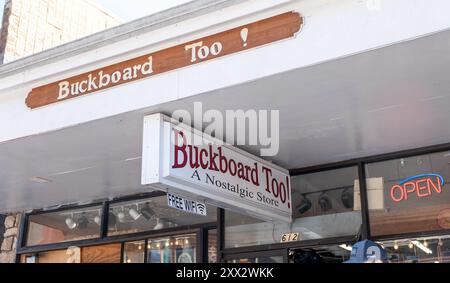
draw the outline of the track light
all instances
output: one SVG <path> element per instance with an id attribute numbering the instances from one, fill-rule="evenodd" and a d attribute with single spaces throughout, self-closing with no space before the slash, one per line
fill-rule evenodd
<path id="1" fill-rule="evenodd" d="M 297 209 L 300 214 L 304 214 L 305 213 L 310 209 L 311 209 L 312 205 L 311 201 L 305 196 L 303 196 L 303 198 L 301 202 L 297 207 Z"/>
<path id="2" fill-rule="evenodd" d="M 121 223 L 125 222 L 125 217 L 126 217 L 124 212 L 119 212 L 117 215 L 117 220 Z"/>
<path id="3" fill-rule="evenodd" d="M 68 218 L 65 221 L 65 222 L 68 228 L 72 230 L 76 228 L 78 225 L 78 224 L 73 218 L 73 216 Z"/>
<path id="4" fill-rule="evenodd" d="M 136 221 L 137 220 L 141 217 L 141 215 L 136 209 L 132 208 L 129 210 L 129 214 L 132 218 L 132 219 Z"/>
<path id="5" fill-rule="evenodd" d="M 98 225 L 100 226 L 101 224 L 101 217 L 99 216 L 95 216 L 94 218 L 94 222 Z"/>
<path id="6" fill-rule="evenodd" d="M 116 215 L 114 213 L 110 212 L 109 213 L 108 217 L 109 225 L 110 226 L 115 226 L 117 223 Z"/>
<path id="7" fill-rule="evenodd" d="M 89 223 L 89 222 L 86 216 L 85 215 L 84 213 L 78 220 L 78 228 L 81 229 L 86 229 Z"/>
<path id="8" fill-rule="evenodd" d="M 159 230 L 164 228 L 164 224 L 161 222 L 159 218 L 157 219 L 157 223 L 154 227 L 154 230 Z"/>
<path id="9" fill-rule="evenodd" d="M 344 190 L 341 195 L 341 200 L 344 206 L 344 207 L 348 209 L 353 208 L 354 204 L 354 202 L 353 191 L 352 191 L 348 188 Z"/>
<path id="10" fill-rule="evenodd" d="M 140 210 L 140 212 L 145 219 L 148 220 L 152 219 L 156 213 L 150 208 L 149 203 L 146 203 L 144 207 Z"/>
<path id="11" fill-rule="evenodd" d="M 330 210 L 332 208 L 332 204 L 330 199 L 326 193 L 322 193 L 322 194 L 319 198 L 319 205 L 321 208 L 321 210 L 325 212 Z"/>
<path id="12" fill-rule="evenodd" d="M 395 240 L 394 244 L 393 248 L 394 246 L 394 250 L 398 250 L 399 248 L 398 244 Z"/>

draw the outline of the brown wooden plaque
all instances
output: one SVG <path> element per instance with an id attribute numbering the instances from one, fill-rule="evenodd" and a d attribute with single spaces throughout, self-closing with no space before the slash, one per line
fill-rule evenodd
<path id="1" fill-rule="evenodd" d="M 303 21 L 299 13 L 289 12 L 266 19 L 180 45 L 112 65 L 43 86 L 32 89 L 26 100 L 26 105 L 32 109 L 107 89 L 119 85 L 146 78 L 173 70 L 235 53 L 278 41 L 294 37 L 296 33 L 300 31 Z"/>

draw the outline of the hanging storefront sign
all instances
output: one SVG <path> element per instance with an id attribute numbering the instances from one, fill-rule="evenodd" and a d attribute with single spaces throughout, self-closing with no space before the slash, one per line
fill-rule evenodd
<path id="1" fill-rule="evenodd" d="M 205 203 L 200 202 L 196 201 L 176 195 L 168 193 L 167 195 L 168 205 L 170 207 L 175 209 L 193 214 L 201 215 L 203 216 L 207 216 L 207 208 Z"/>
<path id="2" fill-rule="evenodd" d="M 391 199 L 395 202 L 400 202 L 408 200 L 409 196 L 412 194 L 416 195 L 419 199 L 430 196 L 433 194 L 440 194 L 445 183 L 444 178 L 439 174 L 431 173 L 429 174 L 421 174 L 410 177 L 402 181 L 398 184 L 393 186 L 390 191 Z"/>
<path id="3" fill-rule="evenodd" d="M 142 184 L 147 185 L 176 194 L 188 195 L 197 201 L 210 203 L 214 205 L 268 220 L 279 220 L 290 222 L 292 218 L 290 177 L 287 170 L 233 147 L 184 125 L 175 124 L 166 116 L 159 114 L 144 117 L 143 161 L 142 166 Z"/>
<path id="4" fill-rule="evenodd" d="M 96 92 L 126 83 L 138 80 L 206 61 L 293 37 L 299 32 L 303 23 L 302 17 L 297 13 L 289 12 L 246 25 L 183 44 L 112 65 L 32 89 L 26 100 L 26 105 L 32 109 Z"/>

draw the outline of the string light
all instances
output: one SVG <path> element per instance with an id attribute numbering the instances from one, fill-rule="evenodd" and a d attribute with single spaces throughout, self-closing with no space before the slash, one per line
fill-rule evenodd
<path id="1" fill-rule="evenodd" d="M 408 246 L 411 250 L 414 246 L 412 242 L 409 242 Z"/>
<path id="2" fill-rule="evenodd" d="M 189 244 L 189 240 L 187 238 L 185 241 L 186 246 L 187 245 Z"/>
<path id="3" fill-rule="evenodd" d="M 423 245 L 426 247 L 428 247 L 428 242 L 425 240 L 424 239 Z"/>
<path id="4" fill-rule="evenodd" d="M 398 250 L 399 248 L 397 241 L 395 241 L 394 244 L 394 250 Z"/>

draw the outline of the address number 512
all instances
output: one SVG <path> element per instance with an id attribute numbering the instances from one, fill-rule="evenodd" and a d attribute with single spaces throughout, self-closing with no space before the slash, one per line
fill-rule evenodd
<path id="1" fill-rule="evenodd" d="M 289 242 L 298 241 L 299 239 L 299 233 L 290 233 L 282 235 L 281 240 L 281 242 Z"/>

